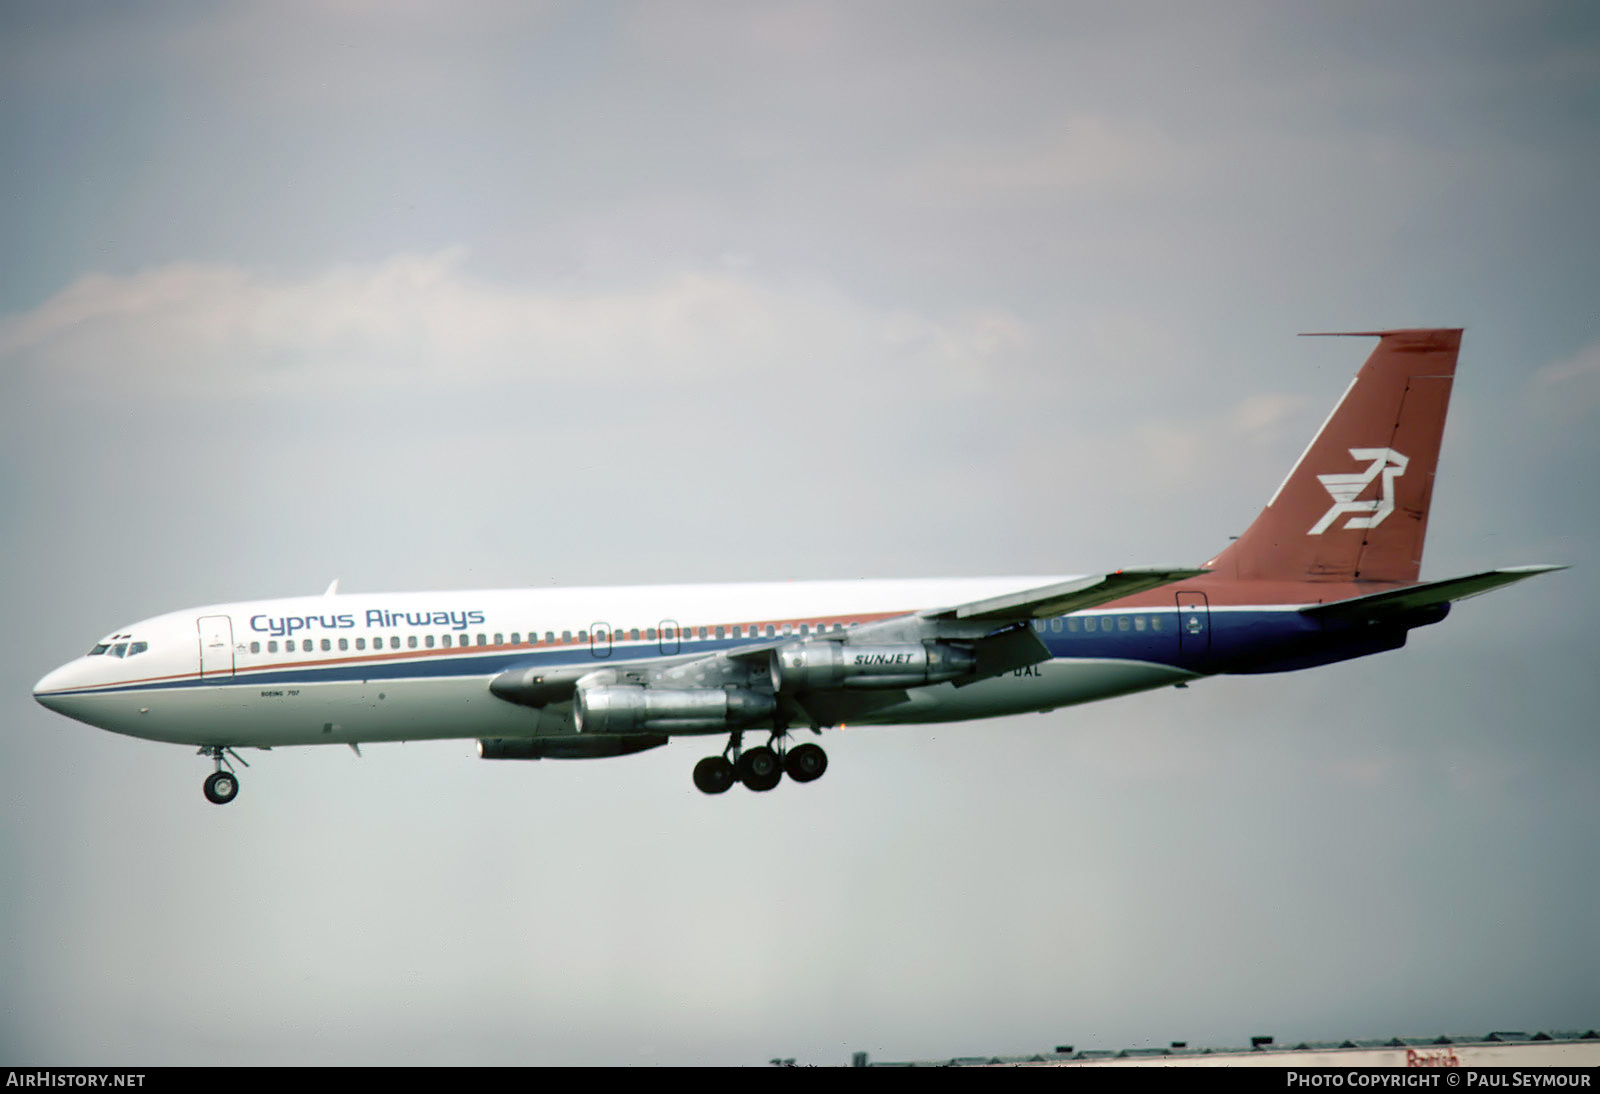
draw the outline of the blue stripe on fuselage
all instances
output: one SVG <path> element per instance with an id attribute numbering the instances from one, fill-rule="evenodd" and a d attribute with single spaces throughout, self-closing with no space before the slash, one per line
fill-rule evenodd
<path id="1" fill-rule="evenodd" d="M 1078 613 L 1062 621 L 1058 631 L 1052 619 L 1038 635 L 1055 658 L 1087 658 L 1143 661 L 1207 672 L 1226 672 L 1230 666 L 1290 647 L 1317 642 L 1324 633 L 1320 623 L 1294 609 L 1212 609 L 1203 613 L 1199 633 L 1179 633 L 1193 612 L 1170 611 Z M 1071 630 L 1069 620 L 1077 623 L 1078 630 Z M 1087 630 L 1092 621 L 1096 629 Z"/>

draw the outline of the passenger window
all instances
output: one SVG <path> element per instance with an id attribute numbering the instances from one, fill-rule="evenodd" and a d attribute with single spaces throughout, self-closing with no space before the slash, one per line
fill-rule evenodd
<path id="1" fill-rule="evenodd" d="M 1079 619 L 1069 616 L 1066 620 L 1066 626 L 1069 633 L 1075 633 L 1080 630 Z"/>
<path id="2" fill-rule="evenodd" d="M 638 628 L 630 628 L 629 635 L 630 640 L 638 640 L 640 637 L 640 633 Z"/>
<path id="3" fill-rule="evenodd" d="M 520 632 L 512 632 L 510 637 L 511 641 L 511 645 L 515 646 L 520 644 Z"/>
<path id="4" fill-rule="evenodd" d="M 349 648 L 349 640 L 344 637 L 338 638 L 338 647 L 340 651 L 347 651 Z"/>
<path id="5" fill-rule="evenodd" d="M 1139 632 L 1143 632 L 1146 628 L 1146 617 L 1141 615 L 1133 617 L 1134 629 Z"/>
<path id="6" fill-rule="evenodd" d="M 324 637 L 321 641 L 321 649 L 326 652 L 331 650 L 331 641 Z"/>
<path id="7" fill-rule="evenodd" d="M 1096 617 L 1090 616 L 1084 619 L 1083 623 L 1085 631 L 1092 633 L 1097 630 L 1097 621 Z"/>
<path id="8" fill-rule="evenodd" d="M 1054 617 L 1050 622 L 1052 631 L 1058 633 L 1063 630 L 1063 619 L 1060 617 Z"/>
<path id="9" fill-rule="evenodd" d="M 366 641 L 364 637 L 358 637 L 355 641 L 355 647 L 358 651 L 366 649 Z"/>
<path id="10" fill-rule="evenodd" d="M 494 638 L 493 645 L 497 647 L 503 644 L 503 635 L 500 633 L 495 633 Z"/>
<path id="11" fill-rule="evenodd" d="M 407 638 L 407 647 L 413 649 L 417 648 L 418 643 L 417 640 L 417 636 L 413 635 L 409 635 Z"/>
<path id="12" fill-rule="evenodd" d="M 400 649 L 401 641 L 400 636 L 396 635 L 389 638 L 389 648 L 396 650 Z"/>
<path id="13" fill-rule="evenodd" d="M 453 635 L 447 634 L 441 637 L 441 646 L 444 648 L 451 648 L 452 645 Z"/>
<path id="14" fill-rule="evenodd" d="M 425 647 L 430 649 L 435 647 L 435 636 L 432 634 L 425 636 Z"/>
<path id="15" fill-rule="evenodd" d="M 250 645 L 250 652 L 257 655 L 260 651 L 260 645 L 259 641 L 252 641 Z"/>
<path id="16" fill-rule="evenodd" d="M 1153 615 L 1150 621 L 1152 630 L 1158 632 L 1163 629 L 1161 615 Z"/>
<path id="17" fill-rule="evenodd" d="M 655 628 L 647 628 L 646 635 L 646 641 L 653 641 L 657 640 L 657 632 Z"/>
<path id="18" fill-rule="evenodd" d="M 561 638 L 562 643 L 566 643 L 572 641 L 572 632 L 568 630 L 563 630 Z"/>
<path id="19" fill-rule="evenodd" d="M 698 638 L 704 639 L 708 637 L 708 628 L 702 625 L 698 630 Z"/>
<path id="20" fill-rule="evenodd" d="M 545 632 L 545 643 L 549 644 L 553 644 L 555 640 L 554 632 Z"/>
<path id="21" fill-rule="evenodd" d="M 1128 632 L 1131 628 L 1130 617 L 1123 615 L 1116 618 L 1119 632 Z"/>
<path id="22" fill-rule="evenodd" d="M 715 637 L 719 639 L 724 638 L 724 629 L 721 625 L 715 628 Z M 119 647 L 113 651 L 114 655 L 121 656 L 120 651 L 121 647 Z"/>

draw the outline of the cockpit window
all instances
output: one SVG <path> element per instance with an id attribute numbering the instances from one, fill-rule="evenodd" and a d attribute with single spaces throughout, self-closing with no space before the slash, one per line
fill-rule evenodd
<path id="1" fill-rule="evenodd" d="M 126 656 L 131 657 L 144 652 L 148 649 L 148 642 L 139 641 L 131 643 L 128 649 Z"/>
<path id="2" fill-rule="evenodd" d="M 118 643 L 111 648 L 109 652 L 110 657 L 123 658 L 126 654 L 128 643 Z"/>
<path id="3" fill-rule="evenodd" d="M 86 656 L 94 656 L 104 654 L 110 648 L 108 643 L 98 643 L 89 652 Z"/>

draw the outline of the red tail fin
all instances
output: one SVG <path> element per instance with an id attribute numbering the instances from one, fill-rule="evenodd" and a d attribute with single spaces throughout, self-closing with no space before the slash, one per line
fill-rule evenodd
<path id="1" fill-rule="evenodd" d="M 1418 579 L 1432 488 L 1461 334 L 1459 329 L 1372 331 L 1381 340 L 1346 393 L 1267 506 L 1244 534 L 1208 565 L 1222 575 L 1251 580 L 1412 582 Z"/>

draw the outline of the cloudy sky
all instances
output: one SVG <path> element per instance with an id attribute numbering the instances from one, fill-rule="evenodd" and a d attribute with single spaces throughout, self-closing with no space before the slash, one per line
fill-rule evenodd
<path id="1" fill-rule="evenodd" d="M 0 6 L 0 588 L 9 625 L 0 630 L 0 1064 L 761 1063 L 776 1055 L 819 1063 L 1096 1047 L 1575 1028 L 1600 1024 L 1600 732 L 1592 624 L 1600 606 L 1600 19 L 1590 4 L 327 3 L 275 2 Z M 822 782 L 706 799 L 688 781 L 704 741 L 593 763 L 483 764 L 468 741 L 251 754 L 238 802 L 219 810 L 200 797 L 209 763 L 182 748 L 107 735 L 36 707 L 31 683 L 117 625 L 190 604 L 320 592 L 587 584 L 1068 572 L 1203 560 L 1252 519 L 1361 362 L 1366 342 L 1295 339 L 1299 330 L 1466 326 L 1423 576 L 1550 561 L 1573 568 L 1464 605 L 1401 651 L 1298 675 L 1236 679 L 989 724 L 839 732 Z"/>

